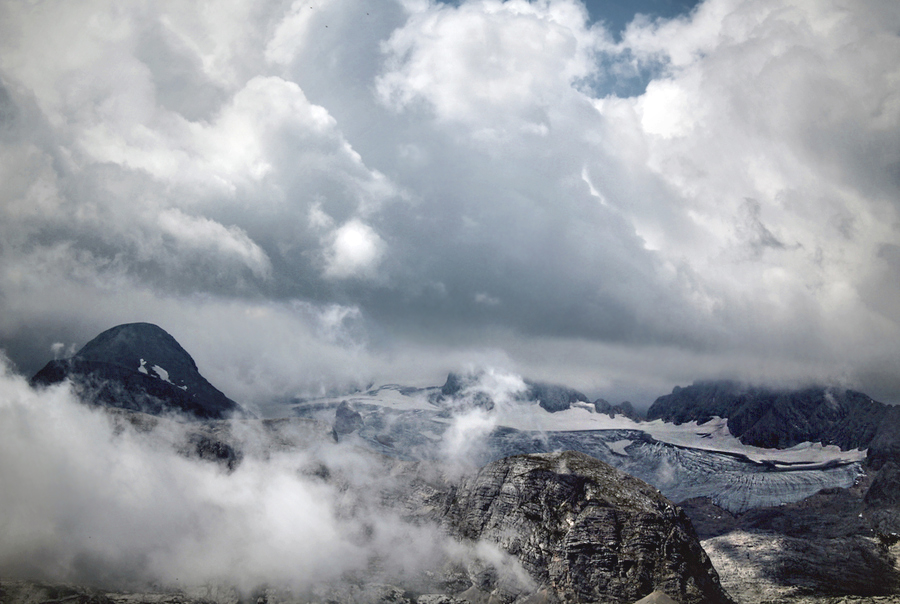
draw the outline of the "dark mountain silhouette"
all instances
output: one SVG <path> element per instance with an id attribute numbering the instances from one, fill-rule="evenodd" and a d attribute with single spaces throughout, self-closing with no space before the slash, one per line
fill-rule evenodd
<path id="1" fill-rule="evenodd" d="M 851 390 L 816 386 L 793 390 L 751 386 L 729 381 L 697 382 L 685 388 L 676 387 L 671 394 L 659 397 L 647 411 L 648 420 L 661 419 L 679 424 L 691 421 L 703 423 L 715 416 L 727 418 L 729 431 L 746 444 L 770 448 L 787 448 L 803 442 L 818 442 L 828 445 L 836 445 L 845 450 L 868 447 L 875 437 L 889 409 L 885 404 L 875 401 L 865 394 Z M 894 436 L 883 434 L 884 448 Z"/>
<path id="2" fill-rule="evenodd" d="M 71 358 L 51 361 L 30 380 L 33 386 L 49 386 L 69 378 L 80 398 L 86 402 L 158 415 L 178 413 L 199 419 L 221 419 L 235 415 L 247 415 L 243 409 L 208 382 L 199 372 L 193 359 L 172 336 L 158 326 L 148 323 L 131 323 L 117 326 L 105 331 L 89 342 Z"/>

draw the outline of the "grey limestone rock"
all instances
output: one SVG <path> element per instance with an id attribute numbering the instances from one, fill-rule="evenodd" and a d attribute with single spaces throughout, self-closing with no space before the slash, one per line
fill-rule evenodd
<path id="1" fill-rule="evenodd" d="M 868 444 L 867 462 L 874 469 L 880 469 L 884 463 L 892 461 L 900 464 L 900 406 L 893 406 L 888 408 L 880 420 L 873 438 Z"/>
<path id="2" fill-rule="evenodd" d="M 570 452 L 516 456 L 493 462 L 449 491 L 442 521 L 453 536 L 467 541 L 485 540 L 495 543 L 517 558 L 536 583 L 547 587 L 559 602 L 632 602 L 658 589 L 684 604 L 732 602 L 719 584 L 717 575 L 684 513 L 650 486 L 582 453 Z"/>
<path id="3" fill-rule="evenodd" d="M 724 586 L 743 604 L 789 601 L 800 596 L 818 596 L 887 597 L 898 592 L 900 574 L 896 567 L 896 554 L 877 543 L 875 539 L 858 536 L 832 539 L 798 538 L 770 533 L 737 531 L 703 541 L 703 545 L 721 575 Z"/>

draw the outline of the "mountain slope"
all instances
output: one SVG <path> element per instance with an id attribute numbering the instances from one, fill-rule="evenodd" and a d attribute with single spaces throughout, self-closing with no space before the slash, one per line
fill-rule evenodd
<path id="1" fill-rule="evenodd" d="M 200 419 L 222 419 L 235 414 L 247 414 L 243 409 L 208 382 L 199 372 L 193 359 L 173 337 L 158 326 L 148 323 L 132 323 L 117 326 L 105 331 L 89 342 L 71 358 L 51 361 L 30 379 L 33 385 L 46 386 L 69 379 L 80 397 L 87 402 L 159 415 L 171 413 L 180 413 Z"/>
<path id="2" fill-rule="evenodd" d="M 746 444 L 769 448 L 788 448 L 803 442 L 817 442 L 836 445 L 844 450 L 868 447 L 889 408 L 860 392 L 822 387 L 813 387 L 797 390 L 781 390 L 745 385 L 728 381 L 696 382 L 685 388 L 676 387 L 671 394 L 659 397 L 647 412 L 648 420 L 660 419 L 680 424 L 691 421 L 705 422 L 716 416 L 728 419 L 728 430 Z"/>

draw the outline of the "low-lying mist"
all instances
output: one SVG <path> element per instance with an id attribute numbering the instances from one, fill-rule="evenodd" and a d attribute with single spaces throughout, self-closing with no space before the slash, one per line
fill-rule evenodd
<path id="1" fill-rule="evenodd" d="M 164 418 L 152 420 L 153 430 L 101 408 L 86 405 L 77 400 L 66 383 L 37 391 L 4 363 L 0 367 L 0 572 L 5 577 L 67 582 L 113 589 L 189 589 L 222 585 L 246 593 L 265 585 L 300 591 L 355 576 L 384 581 L 414 577 L 421 571 L 475 554 L 484 559 L 503 557 L 485 544 L 461 545 L 444 536 L 435 524 L 404 519 L 401 506 L 385 499 L 385 493 L 396 492 L 396 463 L 355 447 L 352 441 L 334 443 L 326 426 L 302 447 L 274 446 L 258 423 L 234 421 L 230 431 L 245 455 L 231 470 L 223 464 L 184 455 L 176 445 L 192 426 Z M 487 412 L 472 433 L 467 423 L 471 409 L 454 421 L 446 460 L 463 460 L 473 437 L 493 422 L 493 412 Z"/>

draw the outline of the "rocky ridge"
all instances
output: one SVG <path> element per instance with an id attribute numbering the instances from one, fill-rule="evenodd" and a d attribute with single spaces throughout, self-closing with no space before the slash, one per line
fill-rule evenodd
<path id="1" fill-rule="evenodd" d="M 728 430 L 746 444 L 767 448 L 787 448 L 803 442 L 818 442 L 828 445 L 837 445 L 843 450 L 865 448 L 873 441 L 889 408 L 860 392 L 819 386 L 793 390 L 752 386 L 730 381 L 695 382 L 689 387 L 675 387 L 671 394 L 658 397 L 647 411 L 647 420 L 660 419 L 678 424 L 693 421 L 704 423 L 716 416 L 728 419 Z M 888 442 L 888 435 L 882 432 L 882 438 Z"/>

